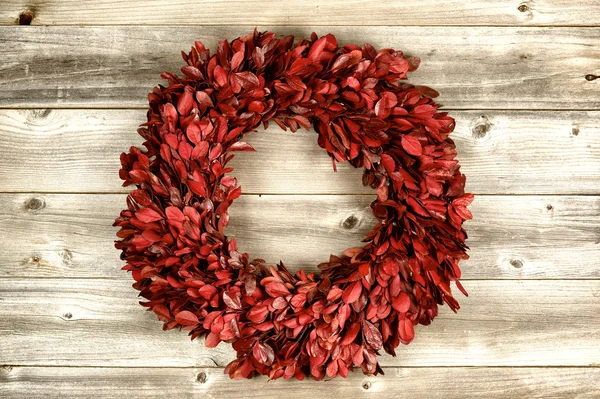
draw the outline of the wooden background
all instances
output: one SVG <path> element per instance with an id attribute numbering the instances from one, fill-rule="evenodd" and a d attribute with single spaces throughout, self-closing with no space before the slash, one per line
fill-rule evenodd
<path id="1" fill-rule="evenodd" d="M 453 398 L 600 398 L 600 122 L 600 2 L 563 0 L 429 0 L 416 2 L 387 0 L 272 1 L 60 0 L 4 0 L 0 5 L 0 363 L 0 398 L 151 397 L 304 397 Z M 146 97 L 164 70 L 178 72 L 182 62 L 179 54 L 199 38 L 213 49 L 219 39 L 234 38 L 255 28 L 286 34 L 335 33 L 342 42 L 398 48 L 422 58 L 422 66 L 410 79 L 441 91 L 440 101 L 457 119 L 456 139 L 468 189 L 478 195 L 471 208 L 475 218 L 467 224 L 472 259 L 461 263 L 469 298 L 459 298 L 463 308 L 455 315 L 445 306 L 431 327 L 418 327 L 415 342 L 398 350 L 398 357 L 382 356 L 386 376 L 368 378 L 359 373 L 329 381 L 229 381 L 221 369 L 235 354 L 226 344 L 208 350 L 179 331 L 163 332 L 156 317 L 142 309 L 113 244 L 116 230 L 110 224 L 125 203 L 125 191 L 118 180 L 119 153 L 142 141 L 134 130 L 144 119 Z M 312 132 L 285 133 L 273 128 L 248 138 L 259 152 L 238 156 L 234 165 L 245 194 L 233 205 L 230 232 L 250 255 L 309 269 L 331 254 L 358 243 L 373 224 L 368 205 L 374 194 L 360 186 L 360 172 L 342 165 L 336 175 Z"/>

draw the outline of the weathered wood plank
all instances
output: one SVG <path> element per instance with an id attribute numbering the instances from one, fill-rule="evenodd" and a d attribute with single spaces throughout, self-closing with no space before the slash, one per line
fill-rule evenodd
<path id="1" fill-rule="evenodd" d="M 475 219 L 466 223 L 471 259 L 461 263 L 464 279 L 584 279 L 600 277 L 600 196 L 478 196 L 471 207 Z M 89 277 L 131 279 L 120 268 L 123 264 L 113 246 L 116 230 L 110 224 L 125 206 L 125 195 L 76 195 L 0 194 L 0 241 L 4 244 L 0 254 L 0 277 Z M 231 209 L 231 223 L 227 231 L 237 239 L 241 250 L 272 263 L 282 260 L 293 270 L 301 268 L 317 271 L 317 264 L 328 259 L 330 253 L 339 254 L 346 248 L 358 245 L 375 223 L 369 207 L 372 196 L 256 196 L 244 195 L 234 203 Z"/>
<path id="2" fill-rule="evenodd" d="M 370 42 L 377 47 L 395 47 L 422 58 L 420 70 L 410 76 L 411 82 L 430 85 L 442 93 L 440 102 L 450 108 L 473 109 L 600 109 L 599 81 L 586 81 L 586 74 L 597 74 L 600 69 L 600 54 L 597 50 L 600 30 L 593 28 L 434 27 L 297 26 L 274 29 L 281 34 L 293 34 L 307 37 L 313 30 L 321 34 L 334 32 L 344 44 Z M 211 48 L 215 48 L 217 41 L 248 34 L 249 26 L 219 27 L 203 26 L 198 28 L 109 26 L 103 27 L 18 27 L 0 27 L 0 53 L 4 62 L 0 72 L 0 107 L 141 107 L 145 106 L 147 93 L 160 82 L 159 73 L 166 70 L 177 72 L 182 65 L 180 50 L 189 48 L 195 40 L 202 40 Z M 149 12 L 156 16 L 156 7 L 148 7 Z M 111 10 L 118 13 L 119 7 L 112 3 Z M 398 18 L 397 14 L 386 10 L 386 14 Z"/>
<path id="3" fill-rule="evenodd" d="M 3 279 L 0 286 L 0 364 L 39 366 L 91 366 L 158 367 L 222 366 L 235 358 L 232 348 L 224 343 L 213 349 L 205 348 L 201 342 L 191 342 L 186 332 L 172 331 L 164 332 L 154 314 L 144 311 L 128 281 L 89 279 Z M 459 297 L 462 309 L 455 315 L 446 307 L 441 307 L 439 316 L 429 327 L 418 326 L 415 342 L 397 349 L 398 357 L 382 356 L 380 363 L 384 366 L 583 366 L 598 365 L 600 361 L 600 342 L 597 338 L 600 333 L 600 280 L 536 281 L 479 281 L 465 282 L 470 297 Z"/>
<path id="4" fill-rule="evenodd" d="M 18 23 L 19 15 L 26 10 L 31 10 L 33 18 L 31 24 L 48 25 L 192 25 L 198 24 L 215 25 L 311 25 L 315 24 L 332 25 L 573 25 L 599 25 L 600 6 L 595 2 L 579 3 L 567 0 L 539 0 L 521 3 L 512 1 L 490 0 L 475 0 L 467 2 L 459 0 L 429 0 L 418 2 L 402 2 L 390 0 L 365 0 L 349 2 L 344 0 L 312 1 L 293 0 L 287 1 L 253 0 L 242 3 L 234 0 L 219 1 L 169 2 L 158 0 L 131 0 L 125 3 L 103 0 L 86 1 L 84 6 L 76 0 L 49 0 L 33 3 L 29 0 L 18 0 L 0 5 L 0 24 L 10 25 Z"/>
<path id="5" fill-rule="evenodd" d="M 469 190 L 476 193 L 505 194 L 600 194 L 600 111 L 537 112 L 519 111 L 452 111 L 458 123 L 454 136 Z M 146 119 L 143 110 L 37 110 L 0 110 L 0 192 L 126 192 L 118 176 L 119 154 L 133 145 L 141 145 L 142 141 L 135 128 Z M 372 189 L 361 186 L 361 171 L 340 163 L 337 174 L 333 172 L 330 158 L 318 147 L 314 132 L 302 130 L 293 134 L 274 127 L 248 135 L 248 140 L 259 152 L 238 154 L 232 164 L 245 193 L 314 193 L 327 194 L 372 193 Z"/>
<path id="6" fill-rule="evenodd" d="M 5 367 L 0 369 L 0 394 L 15 399 L 56 398 L 105 398 L 126 397 L 130 399 L 161 397 L 167 391 L 170 397 L 234 398 L 238 399 L 242 390 L 244 398 L 347 398 L 361 397 L 367 394 L 373 398 L 429 398 L 462 399 L 466 398 L 513 399 L 527 398 L 536 399 L 592 398 L 600 395 L 600 388 L 597 383 L 600 376 L 600 368 L 447 368 L 385 368 L 385 376 L 367 377 L 358 372 L 349 375 L 347 379 L 338 378 L 320 383 L 278 380 L 273 382 L 264 377 L 241 381 L 232 381 L 218 368 L 96 368 L 44 367 Z"/>

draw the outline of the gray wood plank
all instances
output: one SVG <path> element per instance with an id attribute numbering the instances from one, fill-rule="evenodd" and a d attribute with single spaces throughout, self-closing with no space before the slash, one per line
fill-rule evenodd
<path id="1" fill-rule="evenodd" d="M 135 292 L 128 281 L 87 279 L 3 279 L 0 286 L 0 364 L 38 366 L 93 366 L 160 367 L 222 366 L 234 358 L 233 350 L 225 342 L 213 349 L 204 348 L 201 342 L 191 342 L 185 332 L 173 331 L 164 332 L 156 316 L 139 307 Z M 461 310 L 455 315 L 446 307 L 440 308 L 440 315 L 429 327 L 417 326 L 415 342 L 398 349 L 398 357 L 382 356 L 380 363 L 384 366 L 590 366 L 600 364 L 600 300 L 600 280 L 523 281 L 481 281 L 466 281 L 465 286 L 471 296 L 460 298 Z"/>
<path id="2" fill-rule="evenodd" d="M 478 196 L 470 207 L 475 218 L 467 223 L 471 259 L 461 262 L 464 279 L 600 279 L 600 196 Z M 113 245 L 117 229 L 110 226 L 113 220 L 125 206 L 125 195 L 2 194 L 0 198 L 0 240 L 3 244 L 0 254 L 0 277 L 39 277 L 116 278 L 129 280 L 131 276 L 120 270 L 123 263 Z M 262 258 L 274 264 L 282 259 L 293 271 L 300 268 L 316 271 L 318 263 L 325 261 L 331 253 L 339 255 L 346 248 L 358 245 L 375 223 L 369 207 L 372 196 L 311 195 L 307 196 L 265 195 L 243 195 L 231 207 L 231 223 L 226 232 L 238 240 L 240 249 L 254 258 Z"/>
<path id="3" fill-rule="evenodd" d="M 430 85 L 442 93 L 439 101 L 448 108 L 473 109 L 600 109 L 599 82 L 585 80 L 586 74 L 597 74 L 600 69 L 600 54 L 597 50 L 600 32 L 597 28 L 585 27 L 570 28 L 508 27 L 378 27 L 356 26 L 335 27 L 321 26 L 276 28 L 263 25 L 261 29 L 274 29 L 281 34 L 293 34 L 307 37 L 312 30 L 322 34 L 333 32 L 343 44 L 370 42 L 377 47 L 394 47 L 422 58 L 421 68 L 409 78 L 411 82 Z M 246 34 L 252 29 L 247 26 L 202 26 L 192 28 L 115 26 L 95 27 L 0 27 L 0 54 L 4 62 L 0 72 L 0 107 L 145 107 L 147 93 L 160 82 L 159 75 L 163 70 L 178 72 L 182 65 L 180 50 L 188 50 L 195 40 L 202 40 L 211 48 L 215 48 L 217 41 Z M 155 7 L 147 7 L 148 12 L 158 15 Z M 403 18 L 392 12 L 385 11 L 394 18 Z M 120 12 L 113 2 L 110 10 Z M 591 10 L 586 10 L 587 14 L 597 18 Z M 86 6 L 76 8 L 92 10 Z"/>
<path id="4" fill-rule="evenodd" d="M 533 2 L 520 2 L 496 0 L 474 0 L 466 2 L 459 0 L 428 0 L 419 2 L 384 0 L 365 0 L 349 2 L 342 0 L 314 1 L 290 0 L 286 1 L 254 0 L 241 3 L 235 0 L 217 1 L 170 2 L 157 0 L 130 0 L 124 3 L 107 0 L 88 0 L 83 7 L 78 0 L 48 0 L 33 3 L 27 0 L 18 0 L 4 3 L 0 7 L 0 24 L 13 25 L 19 18 L 19 14 L 26 10 L 32 10 L 32 24 L 47 25 L 155 25 L 159 24 L 174 25 L 194 25 L 198 24 L 221 25 L 239 24 L 244 25 L 309 25 L 313 24 L 336 25 L 599 25 L 600 8 L 597 2 L 591 1 L 580 3 L 567 0 L 537 0 Z"/>
<path id="5" fill-rule="evenodd" d="M 454 135 L 463 172 L 467 175 L 467 187 L 471 192 L 494 194 L 599 194 L 600 188 L 600 111 L 483 111 L 451 111 L 458 123 Z M 135 128 L 146 119 L 143 110 L 29 110 L 0 110 L 0 192 L 125 192 L 118 177 L 119 155 L 133 145 L 141 146 L 142 140 Z M 340 163 L 337 174 L 333 172 L 330 159 L 317 144 L 314 132 L 302 130 L 293 134 L 272 126 L 267 131 L 261 130 L 248 136 L 248 140 L 256 149 L 258 153 L 238 153 L 232 164 L 245 193 L 331 194 L 372 193 L 372 189 L 361 186 L 361 171 Z"/>
<path id="6" fill-rule="evenodd" d="M 454 399 L 475 398 L 504 399 L 537 398 L 541 399 L 590 398 L 600 396 L 600 386 L 596 383 L 600 377 L 600 368 L 447 368 L 385 368 L 383 376 L 367 377 L 358 371 L 345 379 L 340 378 L 318 383 L 308 381 L 284 380 L 270 381 L 263 377 L 240 381 L 232 381 L 218 368 L 87 368 L 55 367 L 14 367 L 6 366 L 0 370 L 0 394 L 16 399 L 21 398 L 26 399 L 59 397 L 64 399 L 85 397 L 104 398 L 126 397 L 131 399 L 163 397 L 167 391 L 169 397 L 186 398 L 239 398 L 242 393 L 244 398 L 351 398 L 357 398 L 367 395 L 371 398 L 435 398 Z"/>

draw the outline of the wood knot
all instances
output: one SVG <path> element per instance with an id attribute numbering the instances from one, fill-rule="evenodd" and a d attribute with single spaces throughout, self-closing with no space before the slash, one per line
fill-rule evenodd
<path id="1" fill-rule="evenodd" d="M 366 390 L 370 389 L 372 385 L 371 382 L 368 381 L 362 384 L 362 388 Z"/>
<path id="2" fill-rule="evenodd" d="M 350 216 L 344 220 L 342 226 L 346 229 L 351 229 L 355 227 L 358 224 L 359 220 L 356 216 L 352 215 Z"/>
<path id="3" fill-rule="evenodd" d="M 477 139 L 483 138 L 492 130 L 493 124 L 490 119 L 490 118 L 485 115 L 482 115 L 474 121 L 472 127 L 472 136 Z"/>
<path id="4" fill-rule="evenodd" d="M 521 260 L 517 259 L 514 259 L 510 261 L 511 266 L 518 269 L 519 268 L 523 267 L 523 262 Z"/>
<path id="5" fill-rule="evenodd" d="M 578 127 L 573 127 L 571 133 L 572 136 L 579 136 L 577 135 L 581 132 L 580 131 Z"/>
<path id="6" fill-rule="evenodd" d="M 587 74 L 585 77 L 585 78 L 587 81 L 591 81 L 595 80 L 599 78 L 599 76 L 592 74 Z"/>
<path id="7" fill-rule="evenodd" d="M 196 381 L 201 384 L 202 384 L 206 383 L 207 379 L 207 376 L 205 372 L 199 372 L 196 377 Z"/>
<path id="8" fill-rule="evenodd" d="M 66 266 L 70 265 L 72 263 L 73 255 L 71 251 L 67 249 L 65 249 L 60 251 L 59 250 L 58 254 L 61 260 L 61 263 Z"/>
<path id="9" fill-rule="evenodd" d="M 43 119 L 47 118 L 50 114 L 52 110 L 50 109 L 30 109 L 28 110 L 27 111 L 27 119 L 34 121 Z"/>
<path id="10" fill-rule="evenodd" d="M 518 6 L 518 11 L 523 12 L 525 12 L 529 11 L 529 7 L 526 4 L 522 4 Z"/>
<path id="11" fill-rule="evenodd" d="M 62 316 L 66 319 L 71 319 L 73 317 L 72 313 L 68 312 L 66 313 Z"/>
<path id="12" fill-rule="evenodd" d="M 39 197 L 35 197 L 26 201 L 24 205 L 26 211 L 32 212 L 36 212 L 44 208 L 45 206 L 45 201 L 43 198 Z"/>
<path id="13" fill-rule="evenodd" d="M 31 25 L 34 15 L 33 11 L 29 10 L 24 10 L 19 16 L 17 22 L 20 25 Z"/>

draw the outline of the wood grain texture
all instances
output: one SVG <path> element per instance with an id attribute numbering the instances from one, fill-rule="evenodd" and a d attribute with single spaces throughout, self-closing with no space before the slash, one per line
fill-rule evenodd
<path id="1" fill-rule="evenodd" d="M 600 196 L 478 196 L 471 206 L 475 218 L 465 225 L 468 232 L 471 259 L 461 262 L 464 279 L 600 279 Z M 117 229 L 110 226 L 125 204 L 125 195 L 78 195 L 0 194 L 0 239 L 5 249 L 0 251 L 0 277 L 36 277 L 117 278 L 129 280 L 130 276 L 119 269 L 123 264 L 113 243 Z M 331 253 L 339 255 L 346 248 L 358 245 L 375 223 L 368 204 L 374 199 L 370 196 L 300 196 L 244 195 L 231 206 L 231 223 L 226 232 L 237 239 L 241 250 L 249 253 L 252 258 L 262 258 L 273 264 L 281 260 L 294 271 L 300 268 L 316 271 L 319 263 L 328 259 Z"/>
<path id="2" fill-rule="evenodd" d="M 164 396 L 190 398 L 347 398 L 577 398 L 600 398 L 600 170 L 600 79 L 586 79 L 586 75 L 600 75 L 600 1 L 545 0 L 425 0 L 418 2 L 387 0 L 247 0 L 174 0 L 18 0 L 0 2 L 0 328 L 0 398 L 143 398 Z M 341 44 L 370 42 L 378 48 L 393 47 L 422 58 L 421 68 L 409 77 L 411 83 L 429 85 L 442 93 L 438 101 L 457 118 L 455 139 L 468 190 L 478 194 L 471 208 L 475 219 L 466 223 L 471 259 L 461 263 L 463 283 L 471 296 L 458 298 L 462 307 L 457 315 L 444 306 L 431 326 L 419 326 L 414 343 L 398 348 L 398 357 L 382 356 L 386 376 L 366 377 L 360 372 L 329 381 L 230 381 L 221 368 L 236 356 L 227 343 L 210 350 L 181 331 L 163 332 L 155 315 L 144 311 L 114 246 L 113 219 L 125 205 L 125 193 L 118 178 L 119 154 L 130 146 L 142 144 L 135 128 L 145 119 L 146 96 L 165 70 L 178 73 L 182 63 L 180 53 L 198 39 L 214 50 L 218 41 L 246 34 L 255 28 L 306 37 L 312 32 L 336 34 Z M 358 244 L 374 223 L 369 207 L 374 193 L 361 185 L 361 172 L 342 163 L 335 174 L 312 132 L 285 133 L 274 127 L 247 137 L 258 152 L 239 154 L 232 164 L 245 194 L 232 205 L 229 233 L 237 239 L 242 250 L 273 263 L 281 259 L 292 269 L 314 270 L 327 256 Z M 15 26 L 26 10 L 33 26 Z"/>
<path id="3" fill-rule="evenodd" d="M 467 175 L 467 188 L 477 194 L 599 194 L 600 188 L 600 111 L 536 112 L 522 111 L 452 111 L 457 123 L 454 135 L 463 172 Z M 143 141 L 136 131 L 137 126 L 145 120 L 145 110 L 63 110 L 30 109 L 26 110 L 0 110 L 0 192 L 126 192 L 118 176 L 120 154 L 132 145 L 140 146 Z M 340 163 L 337 174 L 333 172 L 330 158 L 317 144 L 314 132 L 302 130 L 292 134 L 274 126 L 246 136 L 258 153 L 239 153 L 231 164 L 245 193 L 332 194 L 374 193 L 361 185 L 362 171 Z"/>
<path id="4" fill-rule="evenodd" d="M 331 32 L 338 36 L 342 44 L 370 42 L 377 47 L 395 47 L 422 58 L 421 68 L 409 77 L 413 83 L 430 85 L 442 93 L 438 102 L 451 109 L 600 109 L 599 81 L 586 81 L 586 74 L 597 74 L 600 69 L 600 54 L 597 50 L 600 34 L 598 28 L 480 27 L 416 27 L 312 26 L 308 27 L 288 26 L 284 28 L 261 26 L 261 29 L 274 29 L 279 33 L 307 37 L 313 31 L 323 34 Z M 178 72 L 182 64 L 180 49 L 188 50 L 195 40 L 202 40 L 209 47 L 215 49 L 218 40 L 229 39 L 248 33 L 251 29 L 247 26 L 222 27 L 206 26 L 184 29 L 176 27 L 18 27 L 0 27 L 0 54 L 4 61 L 0 73 L 0 107 L 145 107 L 147 93 L 160 82 L 159 75 L 162 71 Z M 149 7 L 148 12 L 156 13 L 156 9 Z"/>
<path id="5" fill-rule="evenodd" d="M 162 397 L 167 391 L 169 397 L 184 398 L 210 398 L 239 397 L 241 390 L 244 398 L 347 398 L 367 396 L 371 398 L 434 398 L 455 399 L 474 398 L 503 399 L 507 398 L 550 399 L 578 398 L 589 399 L 600 396 L 600 386 L 596 383 L 600 377 L 600 368 L 447 368 L 384 368 L 385 376 L 367 377 L 358 372 L 352 374 L 345 380 L 339 378 L 322 382 L 285 380 L 270 381 L 263 377 L 245 381 L 232 381 L 218 368 L 117 368 L 11 367 L 0 368 L 0 395 L 16 399 L 47 398 L 49 392 L 64 399 L 85 397 L 104 398 L 126 397 L 130 399 Z"/>
<path id="6" fill-rule="evenodd" d="M 2 279 L 0 286 L 0 364 L 38 366 L 96 366 L 163 367 L 222 366 L 235 358 L 231 346 L 224 343 L 213 349 L 205 348 L 202 342 L 191 342 L 185 332 L 173 331 L 163 332 L 157 317 L 141 308 L 129 281 L 89 279 Z M 383 366 L 591 366 L 600 364 L 600 342 L 597 338 L 600 331 L 600 280 L 586 281 L 488 281 L 466 281 L 469 298 L 458 297 L 461 307 L 457 315 L 444 306 L 440 310 L 440 314 L 429 327 L 417 326 L 415 342 L 397 349 L 398 356 L 381 355 L 380 362 Z"/>
<path id="7" fill-rule="evenodd" d="M 600 25 L 600 6 L 596 1 L 576 2 L 565 0 L 538 0 L 531 2 L 492 0 L 463 1 L 459 0 L 426 0 L 418 2 L 385 0 L 361 0 L 357 1 L 333 0 L 306 1 L 298 0 L 254 0 L 241 2 L 236 0 L 217 1 L 205 0 L 192 1 L 130 0 L 126 2 L 110 0 L 87 0 L 84 4 L 76 0 L 47 0 L 43 1 L 18 0 L 4 3 L 0 7 L 0 24 L 10 25 L 18 23 L 19 14 L 26 10 L 31 10 L 33 14 L 32 24 L 47 25 L 195 25 L 199 24 L 214 25 L 311 25 L 315 24 L 332 25 L 575 25 Z"/>

